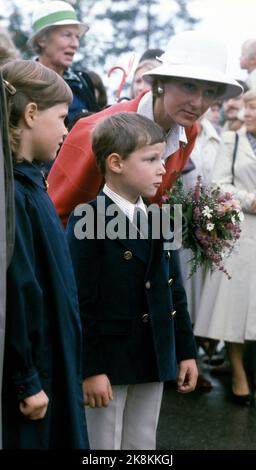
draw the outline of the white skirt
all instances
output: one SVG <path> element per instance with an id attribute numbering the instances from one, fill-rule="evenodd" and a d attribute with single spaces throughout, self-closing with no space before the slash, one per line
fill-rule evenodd
<path id="1" fill-rule="evenodd" d="M 194 335 L 231 342 L 242 343 L 246 340 L 256 340 L 256 216 L 245 214 L 245 219 L 242 225 L 242 233 L 234 251 L 226 261 L 225 266 L 228 272 L 232 277 L 230 281 L 221 271 L 217 271 L 212 274 L 207 273 L 200 303 L 199 311 L 196 320 L 194 330 Z"/>
<path id="2" fill-rule="evenodd" d="M 179 252 L 180 264 L 183 283 L 187 296 L 188 310 L 192 324 L 194 325 L 198 314 L 204 284 L 206 275 L 206 271 L 204 267 L 199 267 L 195 273 L 190 277 L 189 276 L 191 269 L 191 264 L 189 261 L 193 256 L 193 252 L 189 249 L 181 249 Z"/>

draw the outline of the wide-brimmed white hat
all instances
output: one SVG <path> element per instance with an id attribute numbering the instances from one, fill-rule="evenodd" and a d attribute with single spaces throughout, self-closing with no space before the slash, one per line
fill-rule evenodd
<path id="1" fill-rule="evenodd" d="M 217 83 L 226 85 L 225 90 L 216 97 L 221 100 L 225 100 L 240 94 L 243 90 L 242 86 L 235 80 L 228 75 L 226 71 L 227 67 L 227 50 L 226 45 L 217 39 L 208 36 L 202 33 L 194 31 L 186 31 L 171 38 L 168 43 L 165 51 L 158 59 L 162 64 L 156 67 L 142 75 L 147 77 L 162 76 L 184 78 L 189 78 Z"/>
<path id="2" fill-rule="evenodd" d="M 32 19 L 32 33 L 27 43 L 32 49 L 36 43 L 36 39 L 39 34 L 45 29 L 53 26 L 70 25 L 79 25 L 79 33 L 81 37 L 89 29 L 88 25 L 79 21 L 78 20 L 76 13 L 73 7 L 69 4 L 63 1 L 48 1 L 39 5 L 37 9 L 35 9 Z"/>

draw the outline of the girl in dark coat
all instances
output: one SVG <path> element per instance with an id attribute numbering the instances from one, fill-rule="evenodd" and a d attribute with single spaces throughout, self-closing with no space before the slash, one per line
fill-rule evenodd
<path id="1" fill-rule="evenodd" d="M 8 271 L 7 284 L 7 311 L 2 402 L 3 408 L 3 447 L 17 449 L 88 448 L 88 444 L 81 381 L 81 330 L 75 283 L 68 249 L 62 227 L 46 191 L 46 183 L 42 170 L 42 163 L 54 157 L 67 132 L 63 122 L 73 95 L 62 78 L 53 71 L 33 61 L 18 60 L 3 66 L 3 75 L 9 110 L 9 131 L 14 164 L 16 219 L 16 233 L 14 255 Z"/>

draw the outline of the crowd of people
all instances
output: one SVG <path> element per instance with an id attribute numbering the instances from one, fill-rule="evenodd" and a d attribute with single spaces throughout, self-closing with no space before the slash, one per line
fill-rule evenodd
<path id="1" fill-rule="evenodd" d="M 148 50 L 141 57 L 132 78 L 130 98 L 110 106 L 101 77 L 93 71 L 77 69 L 73 64 L 80 40 L 90 26 L 78 20 L 74 8 L 66 1 L 45 1 L 33 12 L 32 31 L 27 45 L 36 53 L 33 60 L 21 59 L 7 31 L 0 30 L 1 103 L 5 103 L 1 110 L 0 179 L 6 178 L 6 195 L 2 194 L 0 210 L 5 216 L 1 249 L 1 282 L 7 272 L 6 292 L 2 291 L 0 308 L 2 375 L 2 442 L 5 449 L 154 449 L 164 381 L 176 381 L 179 393 L 191 393 L 198 385 L 197 349 L 206 339 L 225 342 L 231 370 L 231 399 L 239 406 L 253 406 L 256 375 L 249 381 L 243 360 L 244 348 L 247 342 L 256 340 L 254 269 L 256 254 L 254 231 L 256 208 L 256 39 L 245 41 L 241 53 L 241 67 L 248 71 L 248 81 L 242 84 L 226 72 L 227 50 L 223 42 L 196 31 L 185 31 L 170 38 L 165 48 Z M 232 276 L 231 282 L 220 273 L 210 274 L 202 267 L 188 280 L 190 253 L 186 250 L 165 250 L 168 238 L 155 235 L 153 205 L 160 224 L 162 220 L 161 204 L 164 191 L 169 190 L 181 173 L 185 188 L 193 187 L 199 174 L 206 185 L 215 183 L 240 201 L 245 216 L 239 248 L 225 263 Z M 13 194 L 11 172 L 14 178 L 15 232 L 13 222 Z M 122 236 L 115 228 L 120 223 Z"/>

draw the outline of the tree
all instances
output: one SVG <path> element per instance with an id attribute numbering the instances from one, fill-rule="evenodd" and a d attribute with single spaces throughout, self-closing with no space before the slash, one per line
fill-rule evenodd
<path id="1" fill-rule="evenodd" d="M 13 5 L 13 10 L 9 18 L 9 30 L 12 36 L 13 41 L 16 46 L 24 55 L 28 56 L 30 55 L 27 49 L 26 43 L 28 39 L 28 32 L 25 32 L 23 26 L 23 17 L 19 8 L 15 5 Z"/>
<path id="2" fill-rule="evenodd" d="M 90 29 L 88 33 L 85 37 L 85 41 L 80 48 L 80 57 L 79 64 L 84 67 L 89 68 L 95 68 L 99 70 L 105 70 L 118 63 L 122 63 L 123 57 L 127 57 L 128 53 L 136 53 L 140 56 L 147 48 L 152 48 L 159 47 L 164 49 L 169 38 L 178 30 L 193 29 L 199 20 L 191 16 L 188 7 L 188 0 L 129 0 L 129 2 L 122 0 L 74 0 L 82 18 L 90 25 Z"/>
<path id="3" fill-rule="evenodd" d="M 81 43 L 79 51 L 79 63 L 89 68 L 107 69 L 118 62 L 128 53 L 136 53 L 140 55 L 148 48 L 157 47 L 164 48 L 169 38 L 177 31 L 193 28 L 199 20 L 190 16 L 188 4 L 193 0 L 128 0 L 82 0 L 65 0 L 76 9 L 79 19 L 89 24 L 90 29 Z M 24 21 L 31 3 L 27 0 L 28 5 L 24 12 L 20 9 L 18 0 L 12 0 L 13 11 L 9 18 L 9 28 L 12 32 L 17 47 L 22 50 L 24 54 L 28 31 L 24 26 Z M 35 5 L 41 2 L 43 0 L 36 0 Z"/>
<path id="4" fill-rule="evenodd" d="M 185 25 L 189 27 L 189 29 L 194 29 L 195 25 L 200 21 L 200 19 L 192 17 L 189 12 L 188 9 L 188 4 L 187 0 L 176 0 L 177 5 L 179 8 L 179 10 L 177 14 L 177 20 L 179 20 Z"/>

